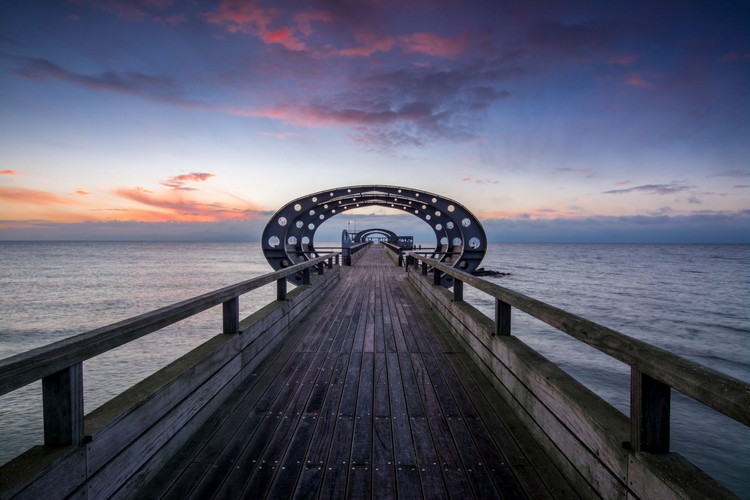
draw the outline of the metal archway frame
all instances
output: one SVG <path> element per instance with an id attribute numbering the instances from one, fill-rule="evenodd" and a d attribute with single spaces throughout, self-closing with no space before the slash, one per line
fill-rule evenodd
<path id="1" fill-rule="evenodd" d="M 310 194 L 291 201 L 276 212 L 266 225 L 262 237 L 262 249 L 267 260 L 275 271 L 318 255 L 314 245 L 314 236 L 319 226 L 330 218 L 354 208 L 370 206 L 385 206 L 404 211 L 421 219 L 429 225 L 436 237 L 436 256 L 463 271 L 472 272 L 478 267 L 486 252 L 487 238 L 481 223 L 465 206 L 451 199 L 417 189 L 397 186 L 362 185 L 336 188 Z M 452 280 L 444 276 L 443 285 L 448 286 L 452 285 Z M 302 277 L 295 277 L 292 281 L 300 283 Z"/>
<path id="2" fill-rule="evenodd" d="M 371 228 L 356 233 L 353 238 L 355 243 L 361 243 L 365 241 L 365 238 L 375 234 L 379 234 L 385 236 L 389 242 L 394 244 L 398 243 L 398 235 L 394 232 L 386 229 L 378 228 Z"/>

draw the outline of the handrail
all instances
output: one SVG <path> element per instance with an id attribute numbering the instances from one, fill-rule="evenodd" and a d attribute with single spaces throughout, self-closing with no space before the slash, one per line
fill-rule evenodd
<path id="1" fill-rule="evenodd" d="M 339 254 L 335 252 L 295 265 L 210 292 L 127 319 L 0 360 L 0 396 L 36 381 L 44 378 L 141 337 L 218 305 L 224 303 L 224 333 L 238 333 L 239 317 L 238 300 L 239 296 L 275 281 L 279 283 L 279 296 L 283 287 L 285 297 L 286 277 L 301 272 L 308 272 L 311 267 L 318 266 L 328 259 L 330 268 L 332 258 Z"/>
<path id="2" fill-rule="evenodd" d="M 544 322 L 565 333 L 630 366 L 635 380 L 637 374 L 645 375 L 667 386 L 666 396 L 668 409 L 669 387 L 745 425 L 750 427 L 750 385 L 740 380 L 686 359 L 654 346 L 517 292 L 459 270 L 435 260 L 410 252 L 407 257 L 422 262 L 423 269 L 422 274 L 426 274 L 426 267 L 431 266 L 433 270 L 450 275 L 458 285 L 454 287 L 454 294 L 458 294 L 457 302 L 462 300 L 463 282 L 496 298 L 496 335 L 510 335 L 510 306 Z M 635 406 L 631 395 L 631 420 Z M 643 389 L 631 387 L 631 392 Z"/>

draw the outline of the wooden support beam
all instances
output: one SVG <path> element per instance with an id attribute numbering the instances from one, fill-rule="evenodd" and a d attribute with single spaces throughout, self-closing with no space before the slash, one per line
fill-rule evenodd
<path id="1" fill-rule="evenodd" d="M 494 334 L 498 336 L 507 336 L 511 335 L 511 306 L 499 299 L 496 299 L 495 316 L 495 330 Z"/>
<path id="2" fill-rule="evenodd" d="M 641 451 L 655 453 L 669 453 L 670 425 L 671 387 L 653 378 L 634 367 L 631 367 L 631 448 L 635 451 Z"/>
<path id="3" fill-rule="evenodd" d="M 325 264 L 326 263 L 322 262 L 316 265 L 318 275 L 322 275 L 324 274 L 324 270 Z"/>
<path id="4" fill-rule="evenodd" d="M 421 265 L 421 273 L 424 277 L 425 276 L 428 274 L 428 266 L 426 262 L 422 260 Z"/>
<path id="5" fill-rule="evenodd" d="M 83 368 L 82 363 L 78 363 L 42 379 L 44 428 L 44 446 L 81 446 L 83 442 Z"/>
<path id="6" fill-rule="evenodd" d="M 308 267 L 303 270 L 303 278 L 302 283 L 306 285 L 309 285 L 311 281 L 310 282 L 311 277 L 310 268 Z"/>
<path id="7" fill-rule="evenodd" d="M 228 334 L 236 334 L 240 332 L 239 325 L 239 297 L 234 297 L 234 298 L 222 303 L 223 309 L 223 333 Z"/>

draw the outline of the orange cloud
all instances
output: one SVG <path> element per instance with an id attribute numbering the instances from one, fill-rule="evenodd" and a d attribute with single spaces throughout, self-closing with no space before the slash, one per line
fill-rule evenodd
<path id="1" fill-rule="evenodd" d="M 18 172 L 14 170 L 0 170 L 0 175 L 14 175 L 18 174 Z"/>
<path id="2" fill-rule="evenodd" d="M 170 191 L 160 195 L 139 187 L 134 188 L 121 188 L 114 191 L 117 196 L 150 207 L 150 209 L 127 210 L 127 219 L 132 220 L 158 221 L 193 222 L 214 222 L 222 220 L 251 220 L 259 217 L 263 213 L 255 207 L 250 206 L 242 207 L 232 207 L 216 202 L 203 202 L 188 198 L 183 191 Z"/>
<path id="3" fill-rule="evenodd" d="M 75 202 L 68 198 L 62 197 L 49 192 L 19 187 L 0 187 L 0 199 L 7 201 L 19 203 L 40 205 L 59 204 L 72 204 Z"/>
<path id="4" fill-rule="evenodd" d="M 79 189 L 79 190 L 74 191 L 74 194 L 81 196 L 85 196 L 91 194 L 91 193 L 84 190 Z"/>

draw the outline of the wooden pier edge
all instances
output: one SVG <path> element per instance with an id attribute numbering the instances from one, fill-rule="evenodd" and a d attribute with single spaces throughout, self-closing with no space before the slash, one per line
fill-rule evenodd
<path id="1" fill-rule="evenodd" d="M 451 334 L 462 344 L 473 360 L 580 496 L 611 498 L 737 498 L 734 494 L 677 453 L 656 454 L 630 451 L 627 444 L 630 437 L 630 422 L 626 416 L 516 337 L 495 335 L 495 322 L 467 303 L 453 300 L 452 291 L 434 283 L 433 277 L 410 271 L 407 278 L 420 294 L 446 321 Z"/>
<path id="2" fill-rule="evenodd" d="M 340 270 L 336 265 L 322 275 L 313 276 L 309 285 L 302 285 L 289 292 L 285 301 L 275 301 L 240 322 L 240 334 L 219 334 L 114 398 L 84 417 L 84 447 L 54 447 L 36 446 L 0 467 L 0 499 L 28 499 L 71 497 L 88 498 L 129 497 L 136 493 L 190 437 L 193 431 L 203 425 L 213 412 L 284 337 L 294 320 L 307 313 L 339 278 Z"/>

